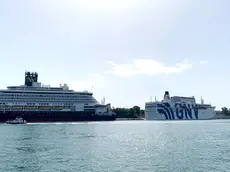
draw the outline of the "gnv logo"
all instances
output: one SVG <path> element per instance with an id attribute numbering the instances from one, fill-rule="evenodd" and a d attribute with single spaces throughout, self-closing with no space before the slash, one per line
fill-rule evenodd
<path id="1" fill-rule="evenodd" d="M 157 104 L 157 112 L 163 115 L 164 115 L 166 120 L 174 120 L 176 118 L 181 120 L 184 119 L 193 119 L 194 116 L 194 119 L 198 119 L 198 110 L 197 105 L 193 105 L 191 106 L 190 104 L 186 105 L 187 104 L 176 103 L 175 106 L 176 112 L 174 113 L 172 108 L 169 103 L 161 103 Z M 182 109 L 182 106 L 186 108 Z"/>

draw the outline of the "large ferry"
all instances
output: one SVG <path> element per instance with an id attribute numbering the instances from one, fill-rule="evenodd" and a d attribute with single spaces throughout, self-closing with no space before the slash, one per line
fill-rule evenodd
<path id="1" fill-rule="evenodd" d="M 213 106 L 209 104 L 204 104 L 203 99 L 202 99 L 200 104 L 196 104 L 196 99 L 193 97 L 185 97 L 175 96 L 170 98 L 169 92 L 165 90 L 164 99 L 161 101 L 157 101 L 151 102 L 153 101 L 147 102 L 145 104 L 145 116 L 146 120 L 200 120 L 213 119 L 216 114 L 215 110 L 215 106 Z"/>
<path id="2" fill-rule="evenodd" d="M 5 122 L 9 120 L 13 120 L 19 117 L 28 122 L 63 122 L 86 121 L 109 121 L 116 120 L 116 115 L 112 108 L 110 104 L 100 103 L 93 97 L 93 93 L 85 91 L 78 92 L 70 89 L 66 84 L 60 85 L 60 87 L 55 87 L 45 86 L 38 82 L 38 72 L 25 72 L 25 81 L 24 85 L 16 86 L 9 86 L 5 89 L 0 90 L 0 122 Z"/>

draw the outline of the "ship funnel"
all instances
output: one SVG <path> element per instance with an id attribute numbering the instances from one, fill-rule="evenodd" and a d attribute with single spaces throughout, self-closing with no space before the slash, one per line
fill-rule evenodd
<path id="1" fill-rule="evenodd" d="M 164 97 L 163 101 L 166 102 L 171 102 L 171 99 L 168 91 L 165 91 Z"/>
<path id="2" fill-rule="evenodd" d="M 34 82 L 35 84 L 38 80 L 38 73 L 34 72 L 25 72 L 25 85 L 28 86 L 32 86 Z"/>

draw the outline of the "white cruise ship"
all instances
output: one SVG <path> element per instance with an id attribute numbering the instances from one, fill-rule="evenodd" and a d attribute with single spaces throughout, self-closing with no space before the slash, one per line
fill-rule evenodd
<path id="1" fill-rule="evenodd" d="M 0 89 L 0 122 L 5 122 L 8 120 L 12 120 L 18 117 L 22 118 L 28 122 L 61 122 L 68 121 L 66 122 L 79 121 L 103 121 L 114 120 L 116 119 L 116 115 L 111 108 L 111 104 L 99 104 L 95 98 L 94 98 L 92 93 L 85 91 L 79 92 L 72 90 L 70 90 L 66 83 L 62 86 L 58 87 L 42 86 L 38 81 L 38 73 L 25 72 L 25 84 L 18 86 L 8 86 L 7 89 Z"/>
<path id="2" fill-rule="evenodd" d="M 170 98 L 169 92 L 167 90 L 164 95 L 164 99 L 162 101 L 146 102 L 145 105 L 145 116 L 146 120 L 200 120 L 213 119 L 216 114 L 215 109 L 215 107 L 209 104 L 204 104 L 202 99 L 201 104 L 197 104 L 195 98 L 193 97 L 187 97 L 175 96 Z"/>

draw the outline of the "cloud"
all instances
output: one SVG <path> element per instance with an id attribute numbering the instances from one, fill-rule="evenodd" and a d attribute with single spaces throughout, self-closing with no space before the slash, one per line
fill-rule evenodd
<path id="1" fill-rule="evenodd" d="M 201 63 L 199 64 L 203 65 L 208 63 L 208 60 L 204 60 L 199 62 Z"/>
<path id="2" fill-rule="evenodd" d="M 117 1 L 111 0 L 64 0 L 66 1 L 60 0 L 45 0 L 45 4 L 46 3 L 51 6 L 54 6 L 60 8 L 88 8 L 92 9 L 103 8 L 125 8 L 136 5 L 136 6 L 138 5 L 138 1 L 128 0 L 122 1 L 124 0 L 115 0 Z"/>
<path id="3" fill-rule="evenodd" d="M 151 75 L 149 76 L 155 75 L 166 74 L 175 73 L 179 73 L 192 68 L 192 64 L 187 62 L 178 63 L 172 66 L 167 66 L 155 60 L 151 59 L 141 59 L 137 60 L 134 60 L 133 63 L 129 64 L 116 64 L 110 61 L 108 62 L 112 67 L 111 71 L 106 72 L 109 74 L 112 74 L 118 76 L 125 76 L 144 75 Z"/>
<path id="4" fill-rule="evenodd" d="M 98 74 L 95 74 L 85 79 L 78 81 L 67 82 L 67 83 L 69 87 L 69 89 L 72 89 L 76 91 L 82 91 L 86 90 L 90 92 L 93 91 L 94 88 L 104 88 L 106 85 L 105 79 L 102 75 Z"/>

